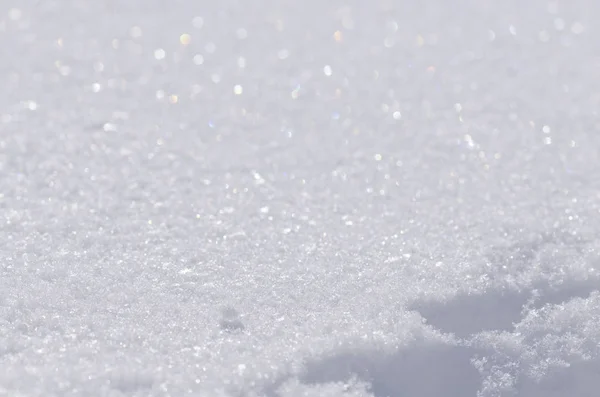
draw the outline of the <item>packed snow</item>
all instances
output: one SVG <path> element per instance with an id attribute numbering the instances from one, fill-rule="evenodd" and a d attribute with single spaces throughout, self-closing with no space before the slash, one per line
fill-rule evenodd
<path id="1" fill-rule="evenodd" d="M 431 397 L 596 397 L 600 388 L 600 72 L 600 3 L 592 0 L 458 0 L 331 0 L 197 0 L 3 0 L 0 4 L 0 270 L 0 396 Z"/>

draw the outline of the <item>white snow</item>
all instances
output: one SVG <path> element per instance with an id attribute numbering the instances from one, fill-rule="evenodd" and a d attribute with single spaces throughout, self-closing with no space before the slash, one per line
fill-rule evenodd
<path id="1" fill-rule="evenodd" d="M 370 1 L 348 0 L 166 1 L 3 0 L 0 4 L 0 221 L 0 396 L 210 396 L 239 397 L 364 396 L 377 397 L 588 397 L 600 390 L 600 181 L 597 161 L 600 148 L 598 34 L 599 3 L 591 1 Z"/>

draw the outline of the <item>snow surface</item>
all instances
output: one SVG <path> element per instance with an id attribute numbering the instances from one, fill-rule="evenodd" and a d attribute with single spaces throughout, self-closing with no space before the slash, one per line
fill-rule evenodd
<path id="1" fill-rule="evenodd" d="M 596 1 L 438 0 L 415 1 L 223 0 L 3 0 L 0 4 L 0 358 L 0 396 L 183 396 L 288 397 L 311 396 L 434 397 L 591 397 L 600 389 L 600 116 L 600 3 Z"/>

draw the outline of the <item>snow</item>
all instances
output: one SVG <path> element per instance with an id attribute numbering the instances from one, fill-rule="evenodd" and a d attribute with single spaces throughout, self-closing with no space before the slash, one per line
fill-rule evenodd
<path id="1" fill-rule="evenodd" d="M 3 0 L 0 9 L 0 233 L 0 396 L 169 396 L 290 397 L 310 396 L 413 397 L 596 396 L 600 371 L 600 182 L 596 163 L 600 143 L 597 5 L 594 1 L 370 1 L 166 1 Z"/>

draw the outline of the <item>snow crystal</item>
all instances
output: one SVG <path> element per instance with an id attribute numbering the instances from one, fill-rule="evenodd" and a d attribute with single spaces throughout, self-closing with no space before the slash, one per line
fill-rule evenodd
<path id="1" fill-rule="evenodd" d="M 600 386 L 600 182 L 597 162 L 600 140 L 598 116 L 597 3 L 546 1 L 331 1 L 54 1 L 0 1 L 0 199 L 0 396 L 186 396 L 261 397 L 339 396 L 358 397 L 534 397 L 595 396 Z"/>

